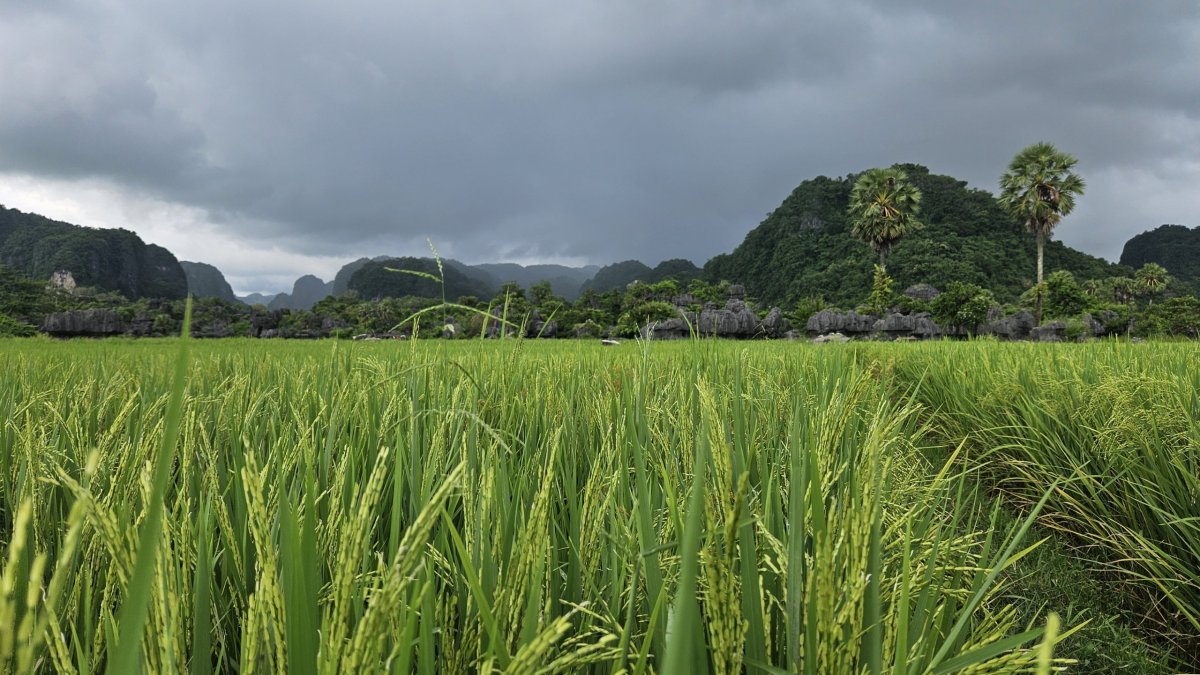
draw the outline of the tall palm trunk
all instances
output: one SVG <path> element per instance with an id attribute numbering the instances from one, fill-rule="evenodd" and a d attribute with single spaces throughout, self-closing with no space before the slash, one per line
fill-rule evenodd
<path id="1" fill-rule="evenodd" d="M 1045 238 L 1045 233 L 1042 228 L 1038 228 L 1036 235 L 1037 247 L 1037 282 L 1039 289 L 1036 300 L 1035 317 L 1035 321 L 1037 325 L 1041 325 L 1042 317 L 1042 300 L 1043 290 L 1041 286 L 1043 282 L 1043 269 Z"/>
<path id="2" fill-rule="evenodd" d="M 1043 281 L 1043 265 L 1044 257 L 1045 233 L 1040 228 L 1036 235 L 1037 247 L 1037 283 L 1040 285 Z"/>
<path id="3" fill-rule="evenodd" d="M 887 253 L 886 249 L 880 249 L 879 253 L 880 259 L 880 266 L 886 274 L 886 257 Z"/>

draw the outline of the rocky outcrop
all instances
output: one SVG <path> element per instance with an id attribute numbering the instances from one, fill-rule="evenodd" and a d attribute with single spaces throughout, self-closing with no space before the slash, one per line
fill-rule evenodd
<path id="1" fill-rule="evenodd" d="M 68 293 L 72 293 L 77 289 L 77 284 L 71 272 L 66 270 L 57 270 L 51 274 L 48 284 L 49 288 L 57 289 Z"/>
<path id="2" fill-rule="evenodd" d="M 712 336 L 732 338 L 750 338 L 759 336 L 762 330 L 762 324 L 757 315 L 747 307 L 743 300 L 731 298 L 722 309 L 716 310 L 706 309 L 701 311 L 696 322 L 697 331 L 704 336 Z"/>
<path id="3" fill-rule="evenodd" d="M 842 343 L 850 341 L 851 338 L 839 332 L 836 332 L 822 335 L 813 338 L 812 342 L 816 344 L 835 343 Z"/>
<path id="4" fill-rule="evenodd" d="M 693 331 L 699 336 L 732 339 L 750 339 L 768 337 L 778 338 L 786 335 L 791 328 L 779 308 L 772 308 L 765 319 L 761 319 L 740 299 L 731 297 L 723 307 L 708 302 L 700 312 L 681 310 L 678 316 L 666 319 L 642 328 L 641 334 L 644 339 L 682 339 L 690 337 Z"/>
<path id="5" fill-rule="evenodd" d="M 806 330 L 815 334 L 826 334 L 835 332 L 863 334 L 873 332 L 877 316 L 860 314 L 854 311 L 844 312 L 839 312 L 832 310 L 823 310 L 811 316 L 806 325 Z"/>
<path id="6" fill-rule="evenodd" d="M 87 309 L 53 313 L 45 317 L 41 329 L 45 333 L 55 336 L 107 336 L 124 334 L 126 328 L 125 323 L 115 311 L 107 309 Z"/>
<path id="7" fill-rule="evenodd" d="M 893 338 L 904 337 L 931 338 L 944 334 L 944 329 L 936 324 L 929 313 L 904 314 L 891 313 L 874 322 L 872 332 L 881 333 Z"/>
<path id="8" fill-rule="evenodd" d="M 1065 332 L 1066 326 L 1064 322 L 1060 321 L 1053 321 L 1033 328 L 1030 333 L 1030 338 L 1035 341 L 1042 342 L 1063 342 L 1065 338 Z"/>
<path id="9" fill-rule="evenodd" d="M 762 322 L 762 330 L 766 337 L 773 338 L 780 338 L 785 336 L 791 329 L 791 325 L 778 307 L 772 307 Z"/>
<path id="10" fill-rule="evenodd" d="M 525 338 L 546 338 L 548 339 L 557 337 L 557 323 L 553 320 L 544 320 L 539 312 L 535 309 L 531 313 L 525 329 Z"/>
<path id="11" fill-rule="evenodd" d="M 986 324 L 981 332 L 1003 338 L 1015 340 L 1028 339 L 1036 324 L 1034 315 L 1026 310 L 1022 310 L 1008 316 L 1004 316 L 997 311 L 994 315 L 989 316 L 990 322 Z"/>

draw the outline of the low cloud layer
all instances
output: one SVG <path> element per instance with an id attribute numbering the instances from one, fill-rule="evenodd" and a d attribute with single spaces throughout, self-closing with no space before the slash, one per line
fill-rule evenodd
<path id="1" fill-rule="evenodd" d="M 342 262 L 364 254 L 420 252 L 429 236 L 445 254 L 469 261 L 496 260 L 590 262 L 687 257 L 699 262 L 731 248 L 802 180 L 910 160 L 992 191 L 1008 160 L 1025 144 L 1045 139 L 1078 156 L 1089 192 L 1056 234 L 1073 246 L 1114 260 L 1127 237 L 1168 221 L 1192 225 L 1200 203 L 1200 13 L 1193 2 L 1117 3 L 808 2 L 695 0 L 586 2 L 246 2 L 164 3 L 147 0 L 49 0 L 0 4 L 0 203 L 90 225 L 125 226 L 189 259 L 217 264 L 239 290 L 285 290 L 300 273 L 330 277 Z"/>

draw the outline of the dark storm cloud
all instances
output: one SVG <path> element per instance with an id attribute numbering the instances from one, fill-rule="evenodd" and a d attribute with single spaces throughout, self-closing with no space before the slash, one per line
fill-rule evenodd
<path id="1" fill-rule="evenodd" d="M 213 224 L 250 246 L 272 241 L 297 254 L 348 256 L 412 246 L 428 235 L 449 254 L 465 259 L 577 257 L 602 262 L 626 258 L 707 257 L 731 248 L 802 179 L 912 160 L 991 190 L 1009 158 L 1026 143 L 1046 138 L 1078 156 L 1092 186 L 1077 215 L 1064 222 L 1060 234 L 1077 247 L 1114 258 L 1130 234 L 1195 213 L 1197 197 L 1180 197 L 1174 181 L 1199 178 L 1200 36 L 1194 3 L 668 2 L 243 2 L 167 3 L 137 1 L 9 3 L 0 11 L 0 170 L 50 178 L 100 177 L 135 192 L 204 210 Z M 1111 194 L 1136 179 L 1140 190 L 1164 191 L 1158 210 L 1137 207 L 1138 195 Z"/>

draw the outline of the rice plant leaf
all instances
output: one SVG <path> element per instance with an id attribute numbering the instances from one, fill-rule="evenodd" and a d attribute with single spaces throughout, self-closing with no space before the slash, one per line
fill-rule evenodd
<path id="1" fill-rule="evenodd" d="M 142 653 L 142 641 L 150 600 L 164 518 L 163 508 L 183 415 L 183 400 L 189 364 L 190 344 L 189 338 L 192 304 L 190 295 L 186 303 L 181 337 L 175 362 L 165 418 L 163 436 L 153 464 L 150 495 L 146 508 L 146 517 L 139 533 L 137 554 L 132 575 L 117 618 L 117 637 L 108 661 L 106 672 L 110 675 L 127 675 L 140 671 L 139 657 Z"/>

